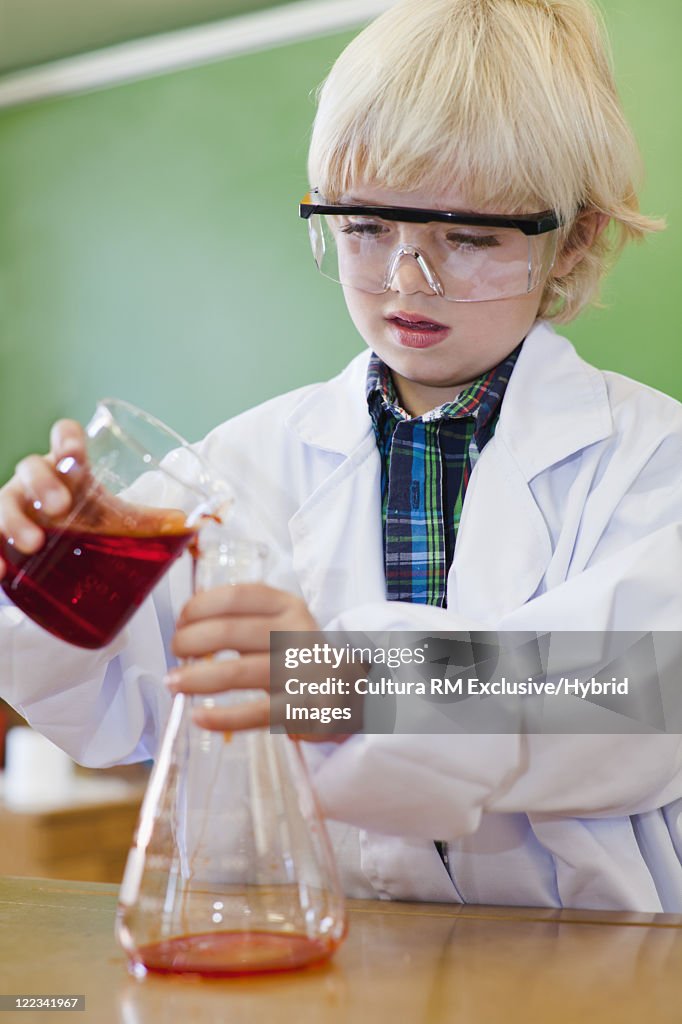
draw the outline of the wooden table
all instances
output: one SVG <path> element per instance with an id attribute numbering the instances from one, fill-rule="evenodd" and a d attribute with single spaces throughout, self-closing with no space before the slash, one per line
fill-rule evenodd
<path id="1" fill-rule="evenodd" d="M 328 965 L 290 974 L 210 982 L 159 977 L 137 982 L 127 974 L 124 957 L 112 937 L 117 887 L 103 884 L 16 879 L 0 879 L 0 993 L 86 994 L 86 1012 L 60 1012 L 55 1019 L 97 1024 L 219 1024 L 429 1024 L 679 1024 L 682 1020 L 682 916 L 350 901 L 350 929 L 347 941 Z M 0 1023 L 21 1020 L 42 1024 L 55 1017 L 44 1012 L 0 1012 Z"/>

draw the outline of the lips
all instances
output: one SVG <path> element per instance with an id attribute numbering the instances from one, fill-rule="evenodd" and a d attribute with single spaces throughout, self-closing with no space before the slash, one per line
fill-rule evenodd
<path id="1" fill-rule="evenodd" d="M 447 337 L 451 330 L 448 326 L 415 312 L 400 311 L 390 314 L 385 318 L 394 337 L 400 345 L 407 348 L 420 349 L 429 348 L 436 345 Z"/>
<path id="2" fill-rule="evenodd" d="M 441 323 L 415 313 L 401 311 L 389 315 L 386 319 L 390 322 L 409 329 L 418 330 L 448 330 L 447 326 Z"/>

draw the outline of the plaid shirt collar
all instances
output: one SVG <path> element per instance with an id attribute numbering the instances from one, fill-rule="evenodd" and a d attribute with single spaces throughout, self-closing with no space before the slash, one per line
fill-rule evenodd
<path id="1" fill-rule="evenodd" d="M 451 401 L 443 404 L 419 417 L 424 423 L 446 418 L 459 418 L 470 416 L 476 420 L 475 438 L 480 451 L 489 438 L 496 421 L 510 377 L 523 345 L 523 341 L 502 362 L 477 378 Z M 369 362 L 366 381 L 366 393 L 369 411 L 377 434 L 386 426 L 387 419 L 395 423 L 412 418 L 400 404 L 390 370 L 376 354 L 372 353 Z"/>

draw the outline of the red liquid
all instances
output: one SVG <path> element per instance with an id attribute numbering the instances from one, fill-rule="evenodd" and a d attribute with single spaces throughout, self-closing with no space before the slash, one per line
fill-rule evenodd
<path id="1" fill-rule="evenodd" d="M 46 544 L 35 555 L 25 555 L 3 541 L 1 553 L 7 564 L 7 573 L 1 585 L 11 600 L 37 623 L 56 636 L 74 645 L 94 649 L 105 646 L 120 630 L 134 613 L 169 566 L 182 552 L 194 536 L 194 531 L 182 529 L 146 536 L 124 536 L 84 530 L 46 528 Z"/>
<path id="2" fill-rule="evenodd" d="M 141 947 L 134 958 L 135 963 L 141 963 L 148 971 L 164 974 L 187 973 L 209 978 L 215 978 L 291 970 L 318 963 L 328 958 L 338 945 L 330 940 L 312 940 L 302 935 L 266 932 L 238 932 L 215 932 L 182 936 Z"/>

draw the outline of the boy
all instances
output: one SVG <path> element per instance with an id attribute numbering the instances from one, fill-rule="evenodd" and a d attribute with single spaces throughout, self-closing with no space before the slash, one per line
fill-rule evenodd
<path id="1" fill-rule="evenodd" d="M 674 400 L 612 373 L 592 369 L 548 323 L 570 321 L 593 297 L 610 255 L 659 225 L 639 214 L 635 192 L 636 148 L 620 110 L 595 16 L 583 0 L 403 0 L 362 33 L 339 58 L 322 92 L 310 153 L 311 193 L 302 204 L 320 271 L 341 282 L 351 317 L 369 349 L 334 380 L 280 397 L 215 429 L 200 448 L 233 484 L 246 532 L 264 538 L 273 554 L 269 585 L 220 588 L 191 598 L 172 573 L 109 649 L 87 654 L 55 642 L 8 606 L 3 613 L 4 689 L 32 722 L 86 764 L 104 764 L 153 756 L 169 701 L 158 679 L 168 670 L 168 650 L 185 659 L 238 649 L 240 661 L 201 661 L 171 669 L 168 688 L 206 694 L 236 687 L 267 689 L 269 632 L 282 629 L 435 630 L 679 630 L 682 623 L 682 410 Z M 473 736 L 355 736 L 328 753 L 315 750 L 317 784 L 331 829 L 346 889 L 353 896 L 682 912 L 682 741 L 676 736 Z M 69 500 L 51 468 L 60 455 L 83 450 L 78 425 L 64 421 L 53 430 L 51 457 L 25 459 L 0 497 L 0 530 L 25 551 L 40 547 L 43 535 L 25 514 L 31 500 L 62 512 Z M 267 700 L 238 707 L 204 710 L 196 718 L 206 728 L 233 729 L 267 724 Z"/>

